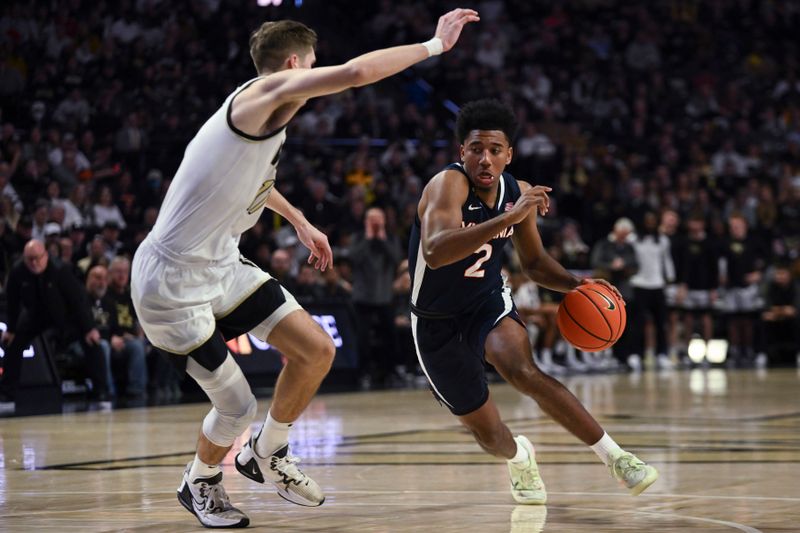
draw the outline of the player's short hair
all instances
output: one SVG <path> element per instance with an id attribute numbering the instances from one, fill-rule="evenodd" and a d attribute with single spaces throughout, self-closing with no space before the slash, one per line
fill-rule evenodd
<path id="1" fill-rule="evenodd" d="M 316 32 L 302 23 L 290 20 L 265 22 L 251 34 L 249 43 L 251 56 L 258 72 L 278 70 L 286 59 L 293 53 L 304 54 L 310 49 L 314 49 L 317 42 L 317 36 Z"/>
<path id="2" fill-rule="evenodd" d="M 457 116 L 456 133 L 459 142 L 463 143 L 472 130 L 500 130 L 505 134 L 510 145 L 514 137 L 517 129 L 517 122 L 513 110 L 507 105 L 496 99 L 483 99 L 468 103 L 462 107 Z"/>

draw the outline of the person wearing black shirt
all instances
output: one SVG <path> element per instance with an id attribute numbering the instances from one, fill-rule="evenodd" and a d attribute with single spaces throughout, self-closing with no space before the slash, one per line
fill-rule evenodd
<path id="1" fill-rule="evenodd" d="M 113 260 L 107 270 L 101 266 L 94 266 L 87 277 L 87 291 L 95 301 L 94 309 L 108 315 L 107 332 L 101 330 L 101 334 L 108 344 L 112 361 L 122 360 L 126 374 L 126 384 L 125 393 L 130 398 L 143 398 L 146 394 L 148 378 L 145 347 L 143 334 L 138 324 L 130 296 L 129 279 L 130 263 L 127 258 L 120 256 Z M 99 326 L 101 321 L 96 317 Z"/>
<path id="2" fill-rule="evenodd" d="M 721 254 L 721 280 L 725 290 L 725 309 L 728 316 L 728 328 L 730 343 L 729 364 L 737 364 L 754 358 L 754 329 L 755 317 L 764 304 L 759 292 L 759 282 L 761 281 L 764 257 L 756 242 L 748 236 L 748 227 L 745 218 L 737 213 L 729 218 L 729 237 Z"/>
<path id="3" fill-rule="evenodd" d="M 19 383 L 23 352 L 37 336 L 49 329 L 56 330 L 58 344 L 62 346 L 78 339 L 85 354 L 86 371 L 92 382 L 90 398 L 101 403 L 101 407 L 110 407 L 108 400 L 107 367 L 100 344 L 101 338 L 90 313 L 85 291 L 67 266 L 56 258 L 49 258 L 42 241 L 30 240 L 24 247 L 22 260 L 16 263 L 10 272 L 7 293 L 8 311 L 7 315 L 8 327 L 2 339 L 6 349 L 3 361 L 4 369 L 3 378 L 0 382 L 0 394 L 6 402 L 13 401 Z"/>
<path id="4" fill-rule="evenodd" d="M 712 310 L 717 298 L 717 290 L 719 285 L 718 252 L 717 248 L 707 234 L 705 219 L 700 215 L 691 218 L 688 222 L 688 234 L 684 244 L 678 273 L 679 287 L 677 299 L 681 307 L 685 310 L 684 320 L 686 333 L 688 337 L 693 333 L 695 318 L 700 317 L 702 324 L 702 337 L 707 342 L 712 336 L 713 325 L 712 318 Z"/>
<path id="5" fill-rule="evenodd" d="M 771 278 L 766 287 L 765 296 L 765 306 L 762 315 L 766 332 L 765 338 L 768 339 L 767 350 L 772 363 L 785 354 L 794 355 L 800 366 L 800 324 L 798 320 L 800 304 L 800 290 L 796 281 L 792 279 L 792 273 L 787 264 L 779 264 L 774 268 Z"/>

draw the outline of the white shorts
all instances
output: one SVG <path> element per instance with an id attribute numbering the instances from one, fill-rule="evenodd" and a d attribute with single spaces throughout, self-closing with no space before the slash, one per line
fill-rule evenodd
<path id="1" fill-rule="evenodd" d="M 678 286 L 675 284 L 667 284 L 664 289 L 665 298 L 665 302 L 668 308 L 673 308 L 678 307 L 677 300 Z"/>
<path id="2" fill-rule="evenodd" d="M 701 311 L 705 310 L 710 311 L 712 310 L 711 297 L 711 290 L 688 290 L 685 298 L 683 302 L 683 308 L 687 310 L 696 310 Z"/>
<path id="3" fill-rule="evenodd" d="M 272 277 L 254 264 L 241 256 L 223 260 L 188 264 L 148 238 L 139 247 L 132 262 L 131 283 L 131 295 L 138 319 L 148 339 L 155 347 L 173 354 L 188 354 L 209 340 L 217 328 L 217 322 L 233 311 Z M 257 328 L 258 338 L 266 338 L 277 323 L 292 311 L 302 308 L 290 293 L 281 287 L 283 293 L 273 308 L 265 309 L 262 317 L 257 319 L 263 323 Z"/>
<path id="4" fill-rule="evenodd" d="M 735 287 L 729 288 L 724 291 L 723 302 L 723 311 L 734 314 L 741 313 L 751 313 L 760 310 L 764 304 L 763 299 L 760 294 L 758 285 L 754 284 L 746 287 Z"/>

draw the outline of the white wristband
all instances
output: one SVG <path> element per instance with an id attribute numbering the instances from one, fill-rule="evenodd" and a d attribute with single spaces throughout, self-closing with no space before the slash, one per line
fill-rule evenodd
<path id="1" fill-rule="evenodd" d="M 427 49 L 429 57 L 439 55 L 443 52 L 443 44 L 441 39 L 437 37 L 434 37 L 426 42 L 420 43 Z"/>

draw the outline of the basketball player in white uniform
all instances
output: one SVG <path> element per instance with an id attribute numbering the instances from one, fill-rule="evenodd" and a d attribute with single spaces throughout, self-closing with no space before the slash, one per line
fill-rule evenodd
<path id="1" fill-rule="evenodd" d="M 236 468 L 251 480 L 274 483 L 282 497 L 301 506 L 319 506 L 325 501 L 319 485 L 298 469 L 288 450 L 288 429 L 307 406 L 330 367 L 335 351 L 332 341 L 279 283 L 238 253 L 239 235 L 255 224 L 265 206 L 281 215 L 295 227 L 299 239 L 310 251 L 309 262 L 322 271 L 332 263 L 332 252 L 325 235 L 312 226 L 274 187 L 277 165 L 287 123 L 308 99 L 373 83 L 452 48 L 465 24 L 479 19 L 476 11 L 456 8 L 439 19 L 435 36 L 427 42 L 374 51 L 338 66 L 314 68 L 316 34 L 304 25 L 293 21 L 266 22 L 250 38 L 250 50 L 259 76 L 237 89 L 202 127 L 187 148 L 154 227 L 134 256 L 132 275 L 132 298 L 143 328 L 153 345 L 187 370 L 212 400 L 213 407 L 202 423 L 194 460 L 187 465 L 177 499 L 208 528 L 248 526 L 249 517 L 231 505 L 221 482 L 220 462 L 256 415 L 257 403 L 241 370 L 227 350 L 224 339 L 250 332 L 276 347 L 288 360 L 277 380 L 272 403 L 263 426 L 236 457 Z"/>

